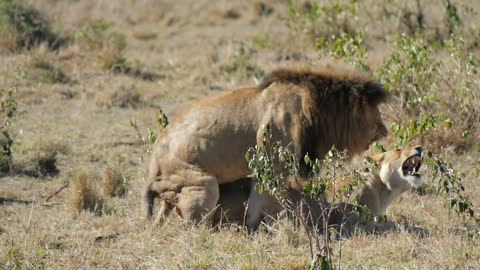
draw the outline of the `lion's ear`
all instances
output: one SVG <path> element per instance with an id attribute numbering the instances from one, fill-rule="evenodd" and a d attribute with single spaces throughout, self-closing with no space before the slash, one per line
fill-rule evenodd
<path id="1" fill-rule="evenodd" d="M 371 156 L 371 158 L 374 162 L 378 164 L 382 163 L 382 161 L 383 161 L 385 157 L 385 153 L 381 153 L 379 154 L 378 154 Z"/>
<path id="2" fill-rule="evenodd" d="M 378 83 L 374 82 L 367 82 L 364 86 L 359 89 L 360 94 L 369 105 L 373 106 L 377 106 L 377 105 L 386 101 L 388 97 L 388 94 L 382 85 Z"/>

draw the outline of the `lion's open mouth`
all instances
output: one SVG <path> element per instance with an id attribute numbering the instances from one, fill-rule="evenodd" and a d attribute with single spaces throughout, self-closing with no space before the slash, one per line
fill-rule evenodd
<path id="1" fill-rule="evenodd" d="M 422 164 L 422 158 L 421 154 L 417 154 L 410 157 L 404 162 L 402 166 L 402 170 L 404 175 L 419 176 L 420 176 L 419 171 L 420 168 Z"/>

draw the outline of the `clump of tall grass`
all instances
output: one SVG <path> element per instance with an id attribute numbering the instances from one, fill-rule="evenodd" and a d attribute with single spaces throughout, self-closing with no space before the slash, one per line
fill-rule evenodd
<path id="1" fill-rule="evenodd" d="M 113 166 L 108 165 L 110 166 L 106 166 L 103 172 L 102 182 L 103 192 L 103 196 L 108 198 L 111 197 L 120 197 L 125 196 L 126 192 L 126 179 L 118 168 Z"/>
<path id="2" fill-rule="evenodd" d="M 73 173 L 70 183 L 70 196 L 69 207 L 73 212 L 74 215 L 77 216 L 83 211 L 88 211 L 92 212 L 96 214 L 100 214 L 104 209 L 104 201 L 98 192 L 97 179 L 89 174 L 82 170 L 79 170 Z"/>

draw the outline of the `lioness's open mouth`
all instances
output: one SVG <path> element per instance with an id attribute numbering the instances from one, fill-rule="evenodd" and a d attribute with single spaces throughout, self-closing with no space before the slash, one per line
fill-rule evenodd
<path id="1" fill-rule="evenodd" d="M 422 164 L 422 157 L 421 153 L 419 153 L 414 155 L 413 155 L 410 157 L 403 163 L 402 168 L 403 174 L 405 175 L 420 176 L 419 171 L 420 168 Z"/>

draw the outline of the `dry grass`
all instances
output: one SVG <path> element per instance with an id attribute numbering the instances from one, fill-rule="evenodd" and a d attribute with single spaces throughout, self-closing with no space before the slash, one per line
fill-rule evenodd
<path id="1" fill-rule="evenodd" d="M 102 189 L 104 197 L 121 197 L 125 195 L 126 191 L 126 180 L 118 168 L 113 166 L 106 166 L 103 173 L 102 183 L 103 189 Z"/>
<path id="2" fill-rule="evenodd" d="M 305 269 L 309 262 L 308 240 L 305 232 L 294 229 L 291 222 L 282 220 L 251 236 L 236 227 L 212 228 L 206 225 L 192 226 L 172 217 L 162 228 L 148 223 L 140 215 L 141 190 L 148 146 L 138 143 L 137 132 L 129 125 L 132 118 L 137 122 L 142 136 L 146 136 L 148 128 L 158 130 L 155 116 L 160 107 L 172 121 L 189 102 L 231 88 L 255 85 L 264 74 L 278 67 L 318 67 L 336 63 L 330 58 L 320 56 L 310 37 L 287 27 L 288 10 L 284 2 L 271 0 L 234 1 L 157 1 L 153 0 L 79 1 L 27 0 L 49 20 L 52 32 L 72 37 L 71 42 L 53 52 L 41 47 L 13 52 L 9 47 L 13 44 L 14 36 L 0 35 L 0 89 L 17 88 L 18 115 L 10 126 L 14 133 L 13 157 L 14 173 L 0 178 L 0 197 L 9 199 L 0 202 L 0 268 L 24 269 Z M 375 233 L 359 232 L 349 238 L 334 242 L 335 263 L 345 269 L 478 269 L 480 265 L 479 237 L 466 234 L 473 224 L 444 209 L 445 199 L 430 192 L 422 195 L 413 192 L 402 195 L 387 211 L 388 224 Z M 449 162 L 462 179 L 468 196 L 476 208 L 480 206 L 478 178 L 480 151 L 478 125 L 462 117 L 452 118 L 453 129 L 442 128 L 432 136 L 427 133 L 422 139 L 425 147 Z M 376 70 L 394 48 L 390 41 L 397 32 L 414 30 L 416 1 L 390 1 L 388 5 L 369 0 L 363 1 L 355 25 L 366 25 L 365 42 L 368 48 L 367 63 Z M 433 38 L 448 35 L 439 1 L 421 0 L 426 23 L 427 46 L 439 46 Z M 444 87 L 443 80 L 435 83 L 441 87 L 430 108 L 455 115 L 457 107 L 450 91 L 459 83 L 458 78 L 452 87 Z M 470 51 L 478 56 L 480 37 L 475 17 L 464 16 L 461 30 Z M 405 123 L 416 118 L 416 114 L 403 114 L 395 98 L 381 110 L 388 127 L 395 122 Z M 39 170 L 42 157 L 54 157 L 46 165 L 54 161 L 58 174 L 26 174 L 21 172 Z M 63 185 L 64 179 L 70 179 L 70 188 L 45 201 Z M 439 49 L 434 55 L 435 60 L 447 59 L 448 53 Z M 381 142 L 385 145 L 393 145 L 397 139 L 392 135 Z M 480 106 L 479 100 L 471 99 L 472 108 Z M 123 72 L 116 71 L 113 66 L 123 64 Z M 432 168 L 426 166 L 422 170 L 430 176 Z M 149 73 L 159 75 L 151 79 L 142 76 Z M 479 3 L 466 1 L 478 10 Z M 113 159 L 116 166 L 105 165 Z M 128 179 L 128 190 L 124 186 L 124 179 Z M 101 21 L 109 26 L 103 31 Z M 471 133 L 461 137 L 467 128 Z M 342 257 L 338 256 L 341 245 Z"/>
<path id="3" fill-rule="evenodd" d="M 84 171 L 78 171 L 73 174 L 72 179 L 70 182 L 70 196 L 69 207 L 75 215 L 79 215 L 83 211 L 90 211 L 98 214 L 103 211 L 104 203 L 98 192 L 98 185 L 97 181 L 94 177 L 90 176 Z"/>

